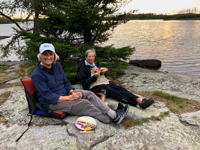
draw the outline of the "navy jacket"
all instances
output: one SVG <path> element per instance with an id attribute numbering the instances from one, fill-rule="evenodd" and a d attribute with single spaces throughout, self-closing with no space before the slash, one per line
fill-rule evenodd
<path id="1" fill-rule="evenodd" d="M 52 68 L 53 72 L 47 68 L 43 66 L 39 63 L 33 72 L 32 77 L 31 77 L 34 84 L 36 88 L 36 92 L 38 97 L 39 102 L 43 105 L 48 109 L 50 104 L 56 104 L 60 96 L 65 96 L 69 95 L 69 91 L 74 88 L 71 84 L 67 79 L 61 66 L 59 62 L 56 62 L 56 64 L 52 63 Z"/>
<path id="2" fill-rule="evenodd" d="M 97 79 L 97 78 L 94 74 L 91 78 L 91 75 L 90 66 L 83 64 L 80 69 L 79 71 L 81 83 L 84 90 L 90 90 L 90 85 L 96 81 Z M 99 67 L 99 63 L 98 62 L 94 64 L 97 65 L 95 66 Z"/>

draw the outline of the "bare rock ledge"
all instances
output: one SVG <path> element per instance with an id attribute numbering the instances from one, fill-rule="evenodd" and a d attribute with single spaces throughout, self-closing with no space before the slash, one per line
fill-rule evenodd
<path id="1" fill-rule="evenodd" d="M 20 150 L 28 150 L 32 149 L 41 150 L 52 150 L 56 149 L 63 150 L 87 150 L 92 149 L 96 150 L 109 149 L 114 149 L 118 150 L 127 149 L 179 149 L 192 149 L 197 150 L 200 146 L 200 129 L 199 131 L 200 123 L 200 112 L 190 113 L 184 115 L 178 116 L 172 113 L 167 117 L 161 121 L 152 121 L 148 123 L 125 130 L 122 125 L 108 124 L 104 124 L 98 121 L 97 122 L 97 127 L 94 133 L 90 134 L 80 134 L 78 129 L 75 127 L 74 122 L 79 116 L 70 116 L 62 120 L 50 118 L 45 118 L 37 116 L 33 116 L 32 125 L 28 131 L 27 131 L 17 144 L 15 141 L 23 132 L 27 128 L 27 124 L 30 118 L 27 116 L 28 110 L 23 87 L 20 87 L 1 89 L 0 93 L 7 91 L 11 91 L 12 93 L 8 99 L 0 108 L 0 114 L 8 121 L 7 125 L 0 123 L 0 144 L 1 150 L 13 149 Z M 159 116 L 160 112 L 164 112 L 169 111 L 165 104 L 157 101 L 154 104 L 145 110 L 135 107 L 131 107 L 127 115 L 137 118 L 149 118 L 152 116 Z M 112 99 L 107 99 L 110 107 L 115 108 L 117 107 L 117 102 Z M 73 85 L 77 88 L 81 88 L 81 85 Z M 181 123 L 186 121 L 187 125 Z"/>
<path id="2" fill-rule="evenodd" d="M 75 127 L 74 122 L 79 116 L 70 116 L 62 120 L 50 118 L 45 118 L 37 116 L 33 116 L 32 124 L 29 130 L 23 136 L 18 143 L 15 142 L 18 137 L 27 129 L 27 125 L 30 119 L 27 115 L 28 111 L 24 90 L 22 86 L 0 89 L 0 94 L 9 91 L 13 92 L 4 104 L 0 106 L 0 116 L 3 116 L 9 123 L 0 123 L 0 149 L 3 150 L 53 150 L 57 149 L 62 150 L 122 150 L 126 149 L 133 150 L 147 149 L 164 150 L 175 150 L 173 149 L 185 150 L 189 149 L 194 150 L 200 149 L 200 111 L 190 113 L 186 113 L 179 116 L 175 114 L 171 113 L 166 117 L 160 121 L 151 121 L 140 126 L 132 127 L 126 130 L 122 125 L 108 124 L 104 124 L 98 121 L 94 133 L 88 134 L 80 134 L 78 129 Z M 144 90 L 149 91 L 156 90 L 163 91 L 176 96 L 188 98 L 198 101 L 200 101 L 200 75 L 193 75 L 173 74 L 139 69 L 135 66 L 131 66 L 127 71 L 119 80 L 124 82 L 126 86 L 130 87 L 137 90 Z M 152 116 L 159 116 L 161 112 L 165 112 L 169 111 L 165 104 L 156 100 L 153 105 L 144 110 L 131 106 L 127 115 L 133 117 L 140 119 L 143 118 L 149 118 Z M 118 102 L 112 99 L 107 99 L 110 107 L 116 109 Z M 11 66 L 7 71 L 10 73 L 14 72 L 19 69 L 19 65 Z M 81 89 L 81 85 L 73 85 L 77 88 Z"/>

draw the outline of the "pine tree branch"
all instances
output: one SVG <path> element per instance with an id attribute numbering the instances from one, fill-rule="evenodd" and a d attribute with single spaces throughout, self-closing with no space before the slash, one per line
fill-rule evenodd
<path id="1" fill-rule="evenodd" d="M 15 34 L 12 38 L 5 46 L 4 48 L 3 46 L 4 51 L 2 56 L 0 57 L 6 57 L 9 50 L 9 47 L 20 37 L 22 36 L 18 34 Z M 30 31 L 34 29 L 32 28 L 25 31 Z"/>
<path id="2" fill-rule="evenodd" d="M 21 23 L 27 22 L 25 21 L 29 21 L 28 20 L 32 14 L 33 12 L 32 10 L 27 16 L 23 22 Z"/>
<path id="3" fill-rule="evenodd" d="M 17 27 L 21 30 L 23 30 L 19 24 L 11 18 L 3 13 L 3 12 L 0 11 L 0 15 L 4 16 L 6 18 L 12 22 L 16 24 Z"/>

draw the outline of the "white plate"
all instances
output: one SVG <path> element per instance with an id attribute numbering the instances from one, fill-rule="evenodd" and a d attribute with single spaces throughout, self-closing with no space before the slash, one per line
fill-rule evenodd
<path id="1" fill-rule="evenodd" d="M 83 128 L 84 124 L 79 122 L 78 120 L 79 118 L 74 122 L 76 127 L 81 130 L 85 130 L 87 129 L 84 129 L 84 126 Z M 93 118 L 89 116 L 83 116 L 81 117 L 86 117 L 91 119 L 95 121 L 95 125 L 96 124 L 93 128 L 87 130 L 93 130 L 92 129 L 96 128 L 97 124 L 96 119 Z"/>

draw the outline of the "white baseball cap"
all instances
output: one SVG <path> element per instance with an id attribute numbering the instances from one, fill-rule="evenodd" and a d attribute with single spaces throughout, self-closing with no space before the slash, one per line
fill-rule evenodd
<path id="1" fill-rule="evenodd" d="M 39 52 L 42 53 L 47 50 L 49 50 L 55 53 L 55 49 L 53 45 L 49 43 L 44 43 L 40 45 Z"/>

